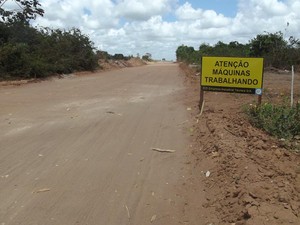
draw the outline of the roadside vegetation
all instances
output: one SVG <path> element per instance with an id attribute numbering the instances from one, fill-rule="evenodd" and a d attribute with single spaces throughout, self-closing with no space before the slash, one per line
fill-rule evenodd
<path id="1" fill-rule="evenodd" d="M 2 42 L 0 46 L 0 74 L 2 79 L 27 78 L 41 78 L 53 74 L 70 73 L 74 71 L 94 70 L 98 67 L 96 55 L 93 50 L 92 42 L 77 29 L 72 29 L 68 31 L 46 29 L 37 30 L 24 23 L 6 25 L 8 24 L 0 24 L 2 29 L 1 36 Z"/>
<path id="2" fill-rule="evenodd" d="M 296 38 L 291 36 L 288 41 L 285 40 L 282 32 L 278 32 L 274 33 L 269 33 L 259 34 L 254 38 L 250 40 L 248 44 L 243 44 L 236 41 L 233 41 L 227 44 L 220 41 L 212 46 L 203 42 L 196 51 L 193 47 L 182 45 L 177 48 L 176 52 L 177 62 L 184 62 L 190 64 L 201 64 L 201 60 L 202 56 L 213 56 L 236 57 L 263 57 L 264 59 L 265 67 L 272 67 L 280 69 L 290 69 L 291 65 L 300 65 L 300 40 Z"/>
<path id="3" fill-rule="evenodd" d="M 177 61 L 186 64 L 195 64 L 200 66 L 196 69 L 199 73 L 200 71 L 201 60 L 202 56 L 244 57 L 264 57 L 264 68 L 272 68 L 280 70 L 290 70 L 291 66 L 294 65 L 297 71 L 300 67 L 300 40 L 294 37 L 290 37 L 288 41 L 285 40 L 283 35 L 280 31 L 275 33 L 266 33 L 257 35 L 246 44 L 242 44 L 234 41 L 227 44 L 220 41 L 216 44 L 212 46 L 204 43 L 200 45 L 198 50 L 196 50 L 192 47 L 183 45 L 179 46 L 176 51 Z M 252 105 L 245 108 L 245 111 L 252 125 L 264 130 L 271 135 L 288 141 L 298 139 L 300 134 L 300 104 L 298 103 L 291 108 L 290 105 L 285 102 L 281 104 L 271 103 L 266 103 L 260 106 Z"/>
<path id="4" fill-rule="evenodd" d="M 246 108 L 246 112 L 249 117 L 250 121 L 253 125 L 266 131 L 271 135 L 281 139 L 292 139 L 300 135 L 300 104 L 298 103 L 293 108 L 286 104 L 281 105 L 277 105 L 269 103 L 266 103 L 260 106 L 252 105 Z"/>
<path id="5" fill-rule="evenodd" d="M 54 74 L 70 73 L 74 71 L 94 70 L 98 67 L 97 58 L 94 49 L 93 44 L 87 36 L 81 33 L 79 29 L 74 28 L 70 30 L 65 30 L 45 28 L 35 28 L 30 25 L 30 20 L 36 18 L 36 16 L 43 16 L 44 11 L 40 8 L 40 4 L 36 0 L 32 1 L 25 1 L 17 0 L 23 10 L 16 12 L 12 11 L 6 11 L 1 7 L 0 14 L 1 18 L 0 25 L 0 80 L 16 79 L 20 78 L 24 79 L 31 78 L 42 78 Z M 0 5 L 5 2 L 1 0 Z"/>
<path id="6" fill-rule="evenodd" d="M 5 10 L 3 6 L 6 2 L 5 0 L 0 0 L 0 80 L 13 80 L 20 79 L 43 78 L 57 74 L 68 74 L 73 72 L 86 71 L 93 71 L 101 67 L 99 61 L 106 62 L 110 60 L 116 61 L 119 60 L 129 60 L 134 56 L 126 56 L 119 54 L 110 55 L 105 51 L 96 50 L 93 43 L 88 36 L 82 33 L 80 29 L 74 28 L 68 30 L 56 29 L 51 29 L 46 27 L 36 28 L 31 26 L 30 21 L 35 19 L 38 16 L 43 16 L 44 11 L 40 6 L 39 1 L 35 0 L 17 0 L 15 1 L 21 10 L 13 11 Z"/>

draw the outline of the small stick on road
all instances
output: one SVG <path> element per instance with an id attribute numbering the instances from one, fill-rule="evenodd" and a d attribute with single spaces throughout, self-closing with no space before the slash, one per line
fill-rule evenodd
<path id="1" fill-rule="evenodd" d="M 152 148 L 153 151 L 156 151 L 164 153 L 173 153 L 177 151 L 175 150 L 163 149 L 157 148 Z"/>
<path id="2" fill-rule="evenodd" d="M 130 213 L 128 208 L 126 204 L 125 207 L 127 211 L 128 219 L 130 219 Z"/>
<path id="3" fill-rule="evenodd" d="M 47 192 L 51 190 L 47 188 L 46 188 L 42 189 L 41 189 L 31 192 L 34 193 L 38 193 Z"/>

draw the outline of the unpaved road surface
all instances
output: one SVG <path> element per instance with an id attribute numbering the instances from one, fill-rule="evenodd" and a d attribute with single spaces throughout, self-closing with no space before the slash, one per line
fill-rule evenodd
<path id="1" fill-rule="evenodd" d="M 183 79 L 176 64 L 158 64 L 134 68 L 129 68 L 121 70 L 33 83 L 16 87 L 0 87 L 0 225 L 47 225 L 54 224 L 73 225 L 78 224 L 82 225 L 159 224 L 185 224 L 184 211 L 185 200 L 180 189 L 185 180 L 185 152 L 189 145 L 188 138 L 189 134 L 184 126 L 185 122 L 188 118 L 186 107 L 182 102 Z M 152 151 L 151 148 L 172 149 L 176 153 L 163 153 Z"/>
<path id="2" fill-rule="evenodd" d="M 292 151 L 289 146 L 250 124 L 243 110 L 245 106 L 256 102 L 255 96 L 209 92 L 205 93 L 205 105 L 202 115 L 199 114 L 199 76 L 183 67 L 186 77 L 176 64 L 165 63 L 92 74 L 85 74 L 18 86 L 0 86 L 0 225 L 143 225 L 275 225 L 300 224 L 300 154 Z M 266 73 L 264 80 L 265 89 L 263 102 L 283 102 L 289 95 L 290 74 Z M 297 73 L 295 83 L 295 100 L 300 101 L 300 74 Z M 173 153 L 155 152 L 152 148 L 177 150 Z M 300 146 L 300 140 L 296 139 L 295 144 Z"/>

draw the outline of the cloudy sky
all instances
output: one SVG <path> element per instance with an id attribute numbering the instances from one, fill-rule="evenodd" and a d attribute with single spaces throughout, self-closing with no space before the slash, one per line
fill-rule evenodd
<path id="1" fill-rule="evenodd" d="M 244 43 L 261 33 L 282 31 L 287 38 L 292 35 L 300 38 L 300 0 L 191 0 L 187 1 L 181 0 L 40 0 L 45 13 L 44 17 L 40 17 L 35 21 L 34 25 L 56 28 L 67 28 L 77 27 L 90 37 L 98 49 L 107 51 L 111 54 L 120 53 L 127 55 L 142 55 L 148 52 L 156 59 L 175 59 L 175 52 L 178 46 L 182 44 L 198 48 L 202 42 L 213 44 L 219 41 L 227 42 L 236 41 Z"/>

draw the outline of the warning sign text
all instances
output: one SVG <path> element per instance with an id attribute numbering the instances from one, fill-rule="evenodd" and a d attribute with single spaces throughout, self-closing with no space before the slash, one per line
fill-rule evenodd
<path id="1" fill-rule="evenodd" d="M 244 93 L 261 94 L 262 87 L 263 83 L 263 58 L 244 58 L 222 57 L 202 57 L 202 67 L 201 86 L 204 91 L 222 91 Z"/>

